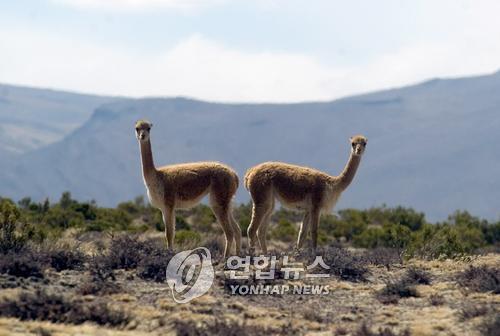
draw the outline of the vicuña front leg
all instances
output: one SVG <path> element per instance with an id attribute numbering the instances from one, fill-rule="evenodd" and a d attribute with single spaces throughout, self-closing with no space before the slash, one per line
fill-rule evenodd
<path id="1" fill-rule="evenodd" d="M 306 211 L 304 215 L 303 220 L 301 224 L 297 242 L 297 247 L 296 245 L 297 250 L 301 248 L 302 247 L 310 227 L 310 212 Z"/>
<path id="2" fill-rule="evenodd" d="M 175 211 L 171 208 L 164 208 L 166 209 L 162 210 L 163 219 L 165 227 L 165 235 L 167 243 L 167 248 L 173 250 L 174 246 L 175 226 Z"/>

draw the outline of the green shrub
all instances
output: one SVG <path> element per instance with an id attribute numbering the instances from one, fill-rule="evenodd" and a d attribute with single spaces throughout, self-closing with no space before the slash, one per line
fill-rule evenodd
<path id="1" fill-rule="evenodd" d="M 242 231 L 242 236 L 247 236 L 247 232 L 249 224 L 250 224 L 252 213 L 252 204 L 253 203 L 249 202 L 245 204 L 241 204 L 233 209 L 233 215 L 236 220 L 240 226 Z"/>
<path id="2" fill-rule="evenodd" d="M 188 247 L 195 246 L 199 244 L 201 240 L 201 236 L 198 232 L 194 231 L 186 230 L 180 230 L 175 233 L 175 241 L 177 245 Z"/>
<path id="3" fill-rule="evenodd" d="M 192 223 L 193 227 L 197 231 L 208 232 L 212 230 L 212 225 L 216 220 L 215 216 L 212 211 L 211 208 L 203 204 L 199 204 L 188 212 L 187 212 L 186 216 L 191 215 Z"/>
<path id="4" fill-rule="evenodd" d="M 272 228 L 271 233 L 271 238 L 286 242 L 290 242 L 295 240 L 297 236 L 297 230 L 294 224 L 289 221 L 283 218 Z"/>
<path id="5" fill-rule="evenodd" d="M 7 199 L 0 199 L 0 253 L 16 252 L 22 249 L 29 237 L 30 233 L 28 226 L 21 222 L 21 212 L 11 200 Z"/>

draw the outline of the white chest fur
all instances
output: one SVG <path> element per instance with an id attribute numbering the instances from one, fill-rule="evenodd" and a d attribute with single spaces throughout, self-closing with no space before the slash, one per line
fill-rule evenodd
<path id="1" fill-rule="evenodd" d="M 148 180 L 144 179 L 144 183 L 146 188 L 148 197 L 151 204 L 153 206 L 157 208 L 162 208 L 164 203 L 164 191 L 160 182 L 157 178 L 149 178 Z"/>

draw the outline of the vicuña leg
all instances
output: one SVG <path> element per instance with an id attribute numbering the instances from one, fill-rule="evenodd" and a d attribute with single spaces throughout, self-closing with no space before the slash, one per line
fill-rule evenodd
<path id="1" fill-rule="evenodd" d="M 257 231 L 257 234 L 262 252 L 264 253 L 262 254 L 267 254 L 267 245 L 266 236 L 268 227 L 270 220 L 274 207 L 274 199 L 273 199 L 270 206 L 261 223 L 260 226 Z"/>
<path id="2" fill-rule="evenodd" d="M 166 207 L 162 210 L 162 214 L 165 227 L 165 235 L 167 243 L 167 248 L 173 250 L 174 246 L 175 226 L 175 211 L 170 207 Z"/>
<path id="3" fill-rule="evenodd" d="M 310 211 L 306 211 L 304 215 L 303 220 L 301 224 L 297 242 L 297 249 L 299 249 L 302 247 L 308 232 L 309 231 L 311 215 L 310 217 Z"/>
<path id="4" fill-rule="evenodd" d="M 266 215 L 271 209 L 273 201 L 273 197 L 272 193 L 270 189 L 266 190 L 250 189 L 251 194 L 253 201 L 252 216 L 250 224 L 248 228 L 247 233 L 249 240 L 249 246 L 252 251 L 255 251 L 255 246 L 258 240 L 257 236 L 257 232 L 260 226 Z"/>
<path id="5" fill-rule="evenodd" d="M 234 218 L 232 211 L 229 211 L 229 218 L 234 236 L 235 244 L 235 251 L 236 255 L 239 255 L 241 250 L 241 235 L 242 237 L 241 229 L 238 224 Z"/>
<path id="6" fill-rule="evenodd" d="M 225 203 L 220 201 L 214 196 L 210 196 L 210 203 L 215 216 L 222 227 L 225 235 L 225 240 L 224 259 L 228 258 L 231 252 L 231 248 L 234 237 L 234 234 L 232 226 L 229 215 L 230 211 L 230 207 L 229 202 Z"/>

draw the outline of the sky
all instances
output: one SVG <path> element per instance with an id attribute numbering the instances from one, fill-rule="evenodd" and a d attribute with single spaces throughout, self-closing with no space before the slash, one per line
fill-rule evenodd
<path id="1" fill-rule="evenodd" d="M 500 19 L 500 2 L 495 0 L 427 0 L 411 1 L 389 0 L 366 1 L 308 0 L 37 0 L 0 1 L 0 83 L 35 86 L 89 93 L 138 97 L 149 96 L 184 96 L 212 101 L 233 102 L 278 102 L 323 101 L 366 92 L 411 84 L 437 77 L 454 77 L 493 73 L 500 69 Z"/>

